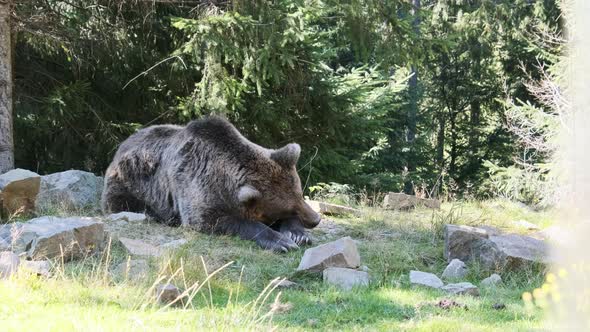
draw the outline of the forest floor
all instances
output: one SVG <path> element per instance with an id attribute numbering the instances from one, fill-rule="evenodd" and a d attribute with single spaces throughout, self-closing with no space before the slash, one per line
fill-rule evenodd
<path id="1" fill-rule="evenodd" d="M 159 257 L 149 259 L 149 268 L 144 278 L 122 278 L 112 275 L 113 268 L 128 259 L 121 245 L 116 241 L 102 254 L 67 263 L 54 262 L 52 277 L 46 278 L 33 277 L 22 274 L 0 282 L 0 326 L 2 331 L 124 331 L 282 330 L 297 331 L 317 330 L 360 331 L 526 331 L 542 329 L 544 310 L 524 304 L 521 295 L 542 285 L 545 273 L 539 267 L 502 273 L 503 284 L 495 288 L 480 288 L 480 297 L 450 295 L 434 289 L 411 288 L 408 277 L 410 269 L 431 272 L 440 276 L 446 265 L 443 255 L 443 225 L 448 223 L 472 225 L 490 225 L 509 230 L 514 220 L 525 220 L 544 228 L 552 224 L 555 215 L 552 211 L 536 212 L 520 205 L 504 201 L 445 203 L 439 211 L 420 209 L 410 212 L 397 212 L 365 207 L 363 217 L 336 218 L 328 217 L 321 226 L 313 230 L 314 246 L 349 235 L 357 241 L 363 265 L 368 267 L 372 280 L 368 287 L 345 291 L 323 284 L 321 276 L 295 272 L 305 248 L 284 255 L 259 249 L 255 243 L 228 237 L 214 237 L 179 228 L 171 228 L 157 224 L 139 225 L 127 232 L 170 234 L 189 240 L 184 245 Z M 166 307 L 157 303 L 153 296 L 155 283 L 169 281 L 183 289 L 195 289 L 194 296 L 185 306 Z M 299 284 L 300 288 L 279 290 L 267 286 L 276 277 L 284 277 Z M 476 285 L 490 274 L 469 264 L 469 275 L 464 279 Z M 436 305 L 442 299 L 451 299 L 464 306 L 444 309 Z M 505 308 L 497 310 L 492 307 L 496 304 L 504 304 Z"/>

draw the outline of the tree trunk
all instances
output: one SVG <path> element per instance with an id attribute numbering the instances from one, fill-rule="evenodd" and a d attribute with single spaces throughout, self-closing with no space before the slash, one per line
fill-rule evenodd
<path id="1" fill-rule="evenodd" d="M 11 8 L 11 1 L 4 1 L 0 0 L 0 174 L 14 168 L 13 120 L 12 115 L 13 104 L 12 93 L 13 93 L 12 52 L 11 24 L 10 20 Z"/>
<path id="2" fill-rule="evenodd" d="M 416 127 L 418 108 L 418 101 L 419 97 L 418 92 L 418 71 L 415 65 L 411 65 L 411 72 L 412 75 L 409 80 L 409 102 L 407 124 L 407 129 L 406 140 L 409 146 L 409 157 L 407 160 L 407 169 L 410 174 L 415 171 L 416 167 L 414 159 L 416 152 L 414 146 L 414 142 L 416 134 Z M 412 3 L 414 8 L 413 11 L 414 18 L 413 23 L 414 32 L 419 36 L 419 32 L 420 19 L 419 14 L 420 4 L 420 0 L 413 0 Z M 413 184 L 411 180 L 407 180 L 404 185 L 404 191 L 409 194 L 413 194 L 414 192 Z"/>
<path id="3" fill-rule="evenodd" d="M 444 110 L 440 110 L 437 117 L 438 127 L 436 149 L 436 159 L 437 165 L 439 169 L 439 175 L 443 175 L 445 165 L 444 160 L 445 131 L 446 121 L 445 122 Z"/>

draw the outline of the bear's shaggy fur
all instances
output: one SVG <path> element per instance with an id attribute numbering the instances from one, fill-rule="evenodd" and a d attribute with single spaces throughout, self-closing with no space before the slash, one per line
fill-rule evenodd
<path id="1" fill-rule="evenodd" d="M 297 244 L 309 243 L 310 239 L 304 229 L 314 227 L 320 222 L 320 216 L 305 203 L 296 167 L 300 152 L 299 144 L 289 144 L 278 150 L 266 149 L 247 140 L 227 121 L 218 117 L 208 117 L 190 122 L 187 126 L 161 125 L 148 127 L 137 132 L 122 143 L 106 172 L 102 200 L 103 212 L 110 213 L 125 211 L 146 212 L 158 220 L 173 225 L 187 225 L 208 233 L 238 235 L 243 239 L 254 240 L 263 248 L 282 251 L 298 248 Z"/>

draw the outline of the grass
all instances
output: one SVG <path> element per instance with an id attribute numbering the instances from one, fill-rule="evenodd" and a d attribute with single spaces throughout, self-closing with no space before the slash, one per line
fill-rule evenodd
<path id="1" fill-rule="evenodd" d="M 524 305 L 520 295 L 543 284 L 543 271 L 537 267 L 501 274 L 505 284 L 495 289 L 480 289 L 481 297 L 451 296 L 436 290 L 410 288 L 408 280 L 409 271 L 415 269 L 440 275 L 444 269 L 442 227 L 445 223 L 493 225 L 506 230 L 522 232 L 511 228 L 511 220 L 525 220 L 544 227 L 552 224 L 552 212 L 535 212 L 506 201 L 473 202 L 444 204 L 440 211 L 421 209 L 410 212 L 394 212 L 365 207 L 363 218 L 328 218 L 334 221 L 313 232 L 317 244 L 347 236 L 357 239 L 363 265 L 368 266 L 372 281 L 369 287 L 346 292 L 323 284 L 320 276 L 294 272 L 304 250 L 281 254 L 261 250 L 253 243 L 228 237 L 213 237 L 186 230 L 170 230 L 186 237 L 190 242 L 163 257 L 149 260 L 150 270 L 143 279 L 136 281 L 121 279 L 108 272 L 127 259 L 125 252 L 115 242 L 107 253 L 68 263 L 54 262 L 53 276 L 47 279 L 21 274 L 0 283 L 0 325 L 2 331 L 38 330 L 43 331 L 147 331 L 212 330 L 277 330 L 302 331 L 315 330 L 364 331 L 519 331 L 541 330 L 543 326 L 543 310 Z M 183 289 L 188 289 L 193 297 L 184 307 L 164 307 L 156 302 L 153 293 L 154 284 L 168 280 Z M 276 277 L 285 277 L 300 284 L 301 288 L 280 291 L 267 286 Z M 470 265 L 470 272 L 465 279 L 477 285 L 490 274 Z M 441 309 L 434 304 L 446 297 L 468 306 L 464 308 Z M 495 303 L 505 304 L 505 310 L 491 309 Z"/>

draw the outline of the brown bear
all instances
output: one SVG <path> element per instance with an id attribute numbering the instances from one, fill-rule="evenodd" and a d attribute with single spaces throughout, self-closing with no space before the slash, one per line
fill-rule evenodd
<path id="1" fill-rule="evenodd" d="M 300 153 L 299 144 L 289 144 L 277 150 L 264 148 L 251 142 L 241 135 L 235 127 L 226 120 L 213 116 L 193 121 L 184 127 L 172 125 L 157 125 L 140 130 L 122 143 L 106 172 L 102 201 L 103 212 L 110 213 L 125 211 L 145 212 L 157 220 L 173 225 L 186 225 L 207 233 L 237 235 L 243 239 L 256 241 L 262 248 L 284 252 L 312 242 L 304 228 L 314 228 L 320 221 L 320 216 L 305 203 L 296 166 Z"/>

